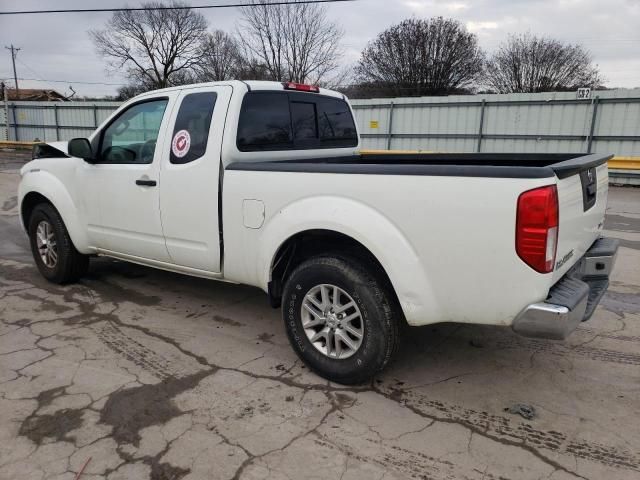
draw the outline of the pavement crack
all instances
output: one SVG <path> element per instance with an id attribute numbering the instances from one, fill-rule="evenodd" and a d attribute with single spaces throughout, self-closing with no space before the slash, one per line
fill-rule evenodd
<path id="1" fill-rule="evenodd" d="M 407 402 L 402 403 L 392 396 L 387 394 L 378 388 L 374 387 L 377 393 L 399 404 L 413 413 L 423 418 L 437 422 L 453 424 L 461 426 L 481 436 L 506 446 L 510 446 L 520 448 L 528 452 L 550 467 L 585 480 L 589 480 L 575 472 L 568 469 L 556 461 L 540 453 L 537 449 L 526 444 L 526 441 L 515 441 L 493 434 L 474 425 L 460 418 L 444 418 L 428 414 Z"/>

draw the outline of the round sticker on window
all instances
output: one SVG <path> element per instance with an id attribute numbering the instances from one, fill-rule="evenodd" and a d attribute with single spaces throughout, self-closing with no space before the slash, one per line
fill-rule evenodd
<path id="1" fill-rule="evenodd" d="M 172 153 L 178 158 L 182 158 L 189 152 L 190 146 L 191 141 L 189 132 L 186 130 L 179 130 L 174 136 L 172 142 Z"/>

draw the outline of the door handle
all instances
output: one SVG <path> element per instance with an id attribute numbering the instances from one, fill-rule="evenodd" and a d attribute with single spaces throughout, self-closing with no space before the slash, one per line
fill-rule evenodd
<path id="1" fill-rule="evenodd" d="M 143 186 L 154 187 L 158 184 L 157 183 L 155 180 L 143 179 L 139 179 L 137 180 L 136 181 L 136 185 Z"/>

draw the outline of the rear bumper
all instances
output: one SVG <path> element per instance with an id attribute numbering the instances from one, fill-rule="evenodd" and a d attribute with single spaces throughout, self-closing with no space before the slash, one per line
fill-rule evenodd
<path id="1" fill-rule="evenodd" d="M 618 241 L 614 239 L 599 238 L 591 247 L 574 267 L 559 281 L 552 287 L 545 302 L 532 304 L 526 307 L 513 322 L 512 327 L 515 332 L 523 336 L 541 338 L 561 340 L 566 338 L 580 323 L 589 319 L 609 286 L 609 276 L 614 266 L 618 248 Z"/>

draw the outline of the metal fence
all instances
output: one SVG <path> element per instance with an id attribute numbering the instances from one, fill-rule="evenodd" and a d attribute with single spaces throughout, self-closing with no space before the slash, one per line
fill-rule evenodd
<path id="1" fill-rule="evenodd" d="M 115 110 L 121 104 L 117 102 L 36 102 L 21 101 L 8 103 L 9 128 L 7 140 L 18 141 L 55 141 L 87 136 Z M 5 135 L 5 108 L 0 113 L 0 135 Z"/>
<path id="2" fill-rule="evenodd" d="M 640 89 L 592 92 L 591 99 L 576 99 L 576 93 L 567 92 L 530 94 L 486 95 L 358 100 L 353 103 L 364 147 L 368 149 L 390 149 L 453 152 L 590 152 L 614 153 L 618 156 L 640 155 Z"/>
<path id="3" fill-rule="evenodd" d="M 529 94 L 490 95 L 353 100 L 353 104 L 365 149 L 391 149 L 460 152 L 591 152 L 612 153 L 618 156 L 640 156 L 640 89 L 591 92 L 591 98 L 578 100 L 572 92 Z M 9 140 L 26 141 L 40 140 L 45 141 L 65 140 L 90 134 L 119 104 L 115 102 L 10 102 L 8 106 L 9 122 Z M 0 131 L 4 131 L 4 115 L 0 112 Z"/>

